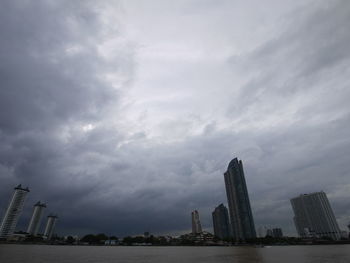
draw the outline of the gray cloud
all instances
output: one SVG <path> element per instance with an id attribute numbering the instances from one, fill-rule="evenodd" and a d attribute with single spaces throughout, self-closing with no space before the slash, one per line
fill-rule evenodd
<path id="1" fill-rule="evenodd" d="M 116 27 L 111 27 L 107 29 L 98 10 L 100 6 L 91 2 L 80 4 L 65 1 L 58 3 L 42 1 L 1 1 L 1 33 L 0 48 L 1 60 L 0 71 L 1 91 L 0 102 L 0 136 L 2 141 L 0 150 L 3 187 L 6 192 L 2 191 L 2 208 L 6 203 L 6 197 L 14 184 L 20 183 L 31 186 L 30 201 L 40 198 L 49 203 L 49 209 L 64 214 L 60 210 L 74 211 L 79 202 L 87 193 L 92 194 L 99 179 L 90 177 L 88 182 L 84 179 L 90 174 L 96 175 L 99 158 L 98 153 L 104 145 L 85 141 L 86 137 L 81 127 L 90 123 L 99 122 L 102 117 L 114 103 L 119 103 L 119 91 L 106 81 L 104 75 L 112 73 L 119 75 L 123 73 L 121 81 L 126 83 L 132 72 L 132 59 L 130 51 L 121 49 L 113 54 L 115 60 L 111 61 L 101 56 L 98 47 L 110 39 L 105 36 L 107 32 L 114 37 L 122 38 Z M 100 136 L 110 136 L 110 132 L 105 133 L 101 128 Z M 89 139 L 94 139 L 92 134 Z"/>
<path id="2" fill-rule="evenodd" d="M 175 2 L 171 12 L 168 6 L 156 5 L 162 12 L 155 14 L 147 7 L 141 8 L 132 1 L 123 3 L 124 7 L 120 9 L 119 2 L 111 1 L 101 5 L 88 1 L 83 4 L 67 1 L 57 3 L 40 1 L 2 1 L 0 11 L 0 152 L 1 208 L 5 209 L 12 187 L 20 182 L 32 189 L 19 227 L 24 228 L 30 215 L 30 205 L 39 199 L 48 203 L 48 209 L 60 215 L 59 232 L 63 234 L 98 232 L 121 235 L 141 233 L 146 230 L 155 233 L 180 233 L 190 228 L 190 210 L 199 209 L 204 227 L 211 229 L 211 212 L 216 205 L 226 201 L 223 174 L 230 159 L 237 156 L 243 159 L 256 225 L 282 226 L 287 234 L 295 233 L 289 199 L 301 193 L 322 190 L 327 192 L 342 228 L 348 220 L 349 160 L 349 110 L 347 105 L 349 77 L 349 34 L 345 28 L 349 23 L 350 6 L 345 0 L 325 4 L 310 0 L 304 4 L 288 2 L 288 8 L 276 3 L 276 12 L 264 9 L 240 18 L 242 26 L 230 27 L 231 15 L 227 10 L 250 10 L 243 2 Z M 256 28 L 263 20 L 265 26 L 251 34 L 241 28 Z M 140 30 L 139 20 L 149 31 Z M 243 38 L 235 41 L 238 33 Z M 211 22 L 208 28 L 204 18 Z"/>

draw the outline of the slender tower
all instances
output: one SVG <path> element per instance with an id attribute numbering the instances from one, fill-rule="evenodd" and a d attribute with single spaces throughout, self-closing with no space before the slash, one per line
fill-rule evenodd
<path id="1" fill-rule="evenodd" d="M 247 188 L 244 174 L 242 161 L 235 158 L 229 164 L 227 170 L 224 174 L 226 191 L 227 195 L 232 231 L 233 238 L 238 242 L 243 241 L 247 239 L 256 238 L 256 233 Z"/>
<path id="2" fill-rule="evenodd" d="M 47 238 L 47 240 L 50 240 L 52 236 L 56 223 L 56 222 L 58 218 L 56 215 L 52 215 L 52 214 L 48 216 L 47 224 L 45 229 L 44 236 L 48 237 Z"/>
<path id="3" fill-rule="evenodd" d="M 193 234 L 197 234 L 202 233 L 202 229 L 199 217 L 199 214 L 197 210 L 193 210 L 191 214 L 192 218 L 192 232 Z"/>
<path id="4" fill-rule="evenodd" d="M 43 211 L 46 207 L 47 206 L 43 203 L 39 203 L 41 202 L 39 200 L 34 206 L 33 214 L 31 218 L 30 222 L 27 229 L 27 233 L 34 236 L 37 235 L 40 225 L 42 217 Z"/>
<path id="5" fill-rule="evenodd" d="M 26 196 L 27 195 L 29 191 L 28 187 L 26 188 L 22 188 L 21 184 L 14 188 L 14 190 L 15 190 L 11 199 L 0 226 L 0 238 L 6 238 L 12 235 L 15 230 L 18 220 L 21 214 Z"/>

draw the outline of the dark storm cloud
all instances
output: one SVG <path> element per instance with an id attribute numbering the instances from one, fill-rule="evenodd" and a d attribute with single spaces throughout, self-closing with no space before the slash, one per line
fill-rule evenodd
<path id="1" fill-rule="evenodd" d="M 1 70 L 1 79 L 3 87 L 1 97 L 1 124 L 2 130 L 11 134 L 23 131 L 23 129 L 36 130 L 50 129 L 65 122 L 81 118 L 87 119 L 92 118 L 99 109 L 101 104 L 106 103 L 107 99 L 113 92 L 109 86 L 98 80 L 97 73 L 100 67 L 104 67 L 104 63 L 97 55 L 96 46 L 90 44 L 91 40 L 99 40 L 99 26 L 95 13 L 86 7 L 68 2 L 59 5 L 52 2 L 48 3 L 41 1 L 34 2 L 30 1 L 2 1 L 1 6 L 1 59 L 2 63 Z M 69 48 L 75 48 L 76 44 L 79 50 L 78 54 L 69 55 Z"/>
<path id="2" fill-rule="evenodd" d="M 223 174 L 230 159 L 237 156 L 243 160 L 256 224 L 281 226 L 289 233 L 295 233 L 289 199 L 301 193 L 323 190 L 327 192 L 339 220 L 344 224 L 350 211 L 347 209 L 350 134 L 348 100 L 349 33 L 345 30 L 349 22 L 350 6 L 347 1 L 336 1 L 327 4 L 314 2 L 294 11 L 284 19 L 285 24 L 273 38 L 268 39 L 251 51 L 229 59 L 225 64 L 226 70 L 243 79 L 233 91 L 235 80 L 229 80 L 229 89 L 222 88 L 223 95 L 230 103 L 220 105 L 224 113 L 214 121 L 195 114 L 188 116 L 169 116 L 155 128 L 165 134 L 165 139 L 150 130 L 146 120 L 149 115 L 156 120 L 169 108 L 174 107 L 167 99 L 156 105 L 158 110 L 154 116 L 144 108 L 134 127 L 128 123 L 124 96 L 134 78 L 134 46 L 128 44 L 119 26 L 106 18 L 105 11 L 119 3 L 113 2 L 102 7 L 93 2 L 51 1 L 2 1 L 0 5 L 0 150 L 1 208 L 5 209 L 12 187 L 20 182 L 31 188 L 20 227 L 24 229 L 30 215 L 30 207 L 37 199 L 48 203 L 48 211 L 57 212 L 60 217 L 58 229 L 61 234 L 81 234 L 101 232 L 120 235 L 136 234 L 148 231 L 155 233 L 178 233 L 190 229 L 190 211 L 198 208 L 205 228 L 211 229 L 211 213 L 215 206 L 226 201 Z M 192 98 L 194 106 L 211 105 L 213 97 Z M 205 93 L 205 81 L 200 81 L 195 88 Z M 202 131 L 192 134 L 186 131 L 202 126 Z M 213 72 L 210 79 L 220 79 L 222 75 Z M 228 123 L 222 127 L 221 116 Z M 101 46 L 108 49 L 107 53 L 101 52 Z M 110 44 L 110 38 L 117 40 Z M 196 12 L 188 9 L 188 14 Z"/>
<path id="3" fill-rule="evenodd" d="M 80 3 L 69 1 L 2 1 L 0 5 L 0 87 L 0 132 L 1 144 L 0 148 L 2 189 L 1 196 L 1 207 L 4 208 L 11 188 L 18 183 L 31 187 L 30 202 L 40 199 L 49 203 L 48 210 L 64 214 L 63 208 L 72 212 L 81 198 L 88 193 L 92 195 L 98 188 L 98 178 L 85 180 L 86 174 L 93 173 L 94 164 L 85 167 L 85 162 L 99 162 L 96 156 L 79 157 L 88 151 L 87 147 L 94 148 L 94 152 L 98 152 L 102 144 L 84 146 L 84 134 L 81 129 L 83 125 L 98 121 L 112 103 L 118 103 L 119 98 L 118 91 L 109 83 L 104 80 L 104 74 L 111 72 L 118 74 L 122 68 L 125 72 L 131 69 L 131 56 L 124 50 L 119 50 L 113 54 L 115 60 L 111 62 L 103 58 L 99 53 L 98 46 L 106 41 L 106 28 L 99 12 L 101 5 L 90 1 Z M 120 33 L 110 25 L 107 30 L 114 38 Z"/>

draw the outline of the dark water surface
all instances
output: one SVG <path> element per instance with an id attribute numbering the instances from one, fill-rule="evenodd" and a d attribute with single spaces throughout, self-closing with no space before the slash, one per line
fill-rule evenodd
<path id="1" fill-rule="evenodd" d="M 248 247 L 129 247 L 87 246 L 66 246 L 32 245 L 0 245 L 0 263 L 20 263 L 24 262 L 31 263 L 91 263 L 142 262 L 147 263 L 151 262 L 168 263 L 178 262 L 183 263 L 195 262 L 202 263 L 252 263 L 250 262 L 259 263 L 273 262 L 284 263 L 350 263 L 350 245 L 305 246 L 281 246 L 260 248 Z"/>

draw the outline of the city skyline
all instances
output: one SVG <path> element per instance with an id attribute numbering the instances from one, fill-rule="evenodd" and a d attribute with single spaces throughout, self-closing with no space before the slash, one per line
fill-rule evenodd
<path id="1" fill-rule="evenodd" d="M 33 205 L 32 213 L 30 219 L 27 223 L 26 230 L 22 229 L 17 226 L 23 212 L 24 208 L 27 195 L 30 191 L 28 187 L 24 188 L 21 184 L 15 187 L 9 202 L 3 215 L 0 215 L 0 239 L 3 240 L 10 239 L 17 234 L 24 235 L 30 238 L 41 237 L 46 240 L 50 240 L 54 233 L 58 215 L 50 213 L 47 217 L 45 228 L 42 228 L 42 218 L 45 213 L 44 211 L 47 207 L 45 203 L 37 202 Z"/>
<path id="2" fill-rule="evenodd" d="M 346 0 L 323 1 L 313 0 L 258 1 L 196 0 L 163 1 L 123 0 L 84 1 L 2 0 L 0 6 L 0 215 L 4 215 L 14 186 L 20 183 L 30 189 L 17 229 L 26 231 L 36 202 L 41 199 L 60 217 L 56 230 L 61 234 L 108 233 L 120 236 L 145 232 L 178 234 L 190 232 L 189 214 L 194 209 L 199 210 L 203 230 L 212 231 L 212 211 L 220 202 L 227 206 L 223 177 L 228 161 L 237 156 L 243 161 L 255 226 L 281 227 L 285 235 L 296 235 L 290 198 L 305 193 L 324 191 L 328 196 L 341 230 L 345 230 L 350 220 L 349 200 L 350 142 L 349 72 L 350 56 L 350 3 Z"/>
<path id="3" fill-rule="evenodd" d="M 231 199 L 231 208 L 234 203 L 234 208 L 229 215 L 228 210 L 223 203 L 216 207 L 212 213 L 212 225 L 213 235 L 223 240 L 232 239 L 236 242 L 245 242 L 245 240 L 270 236 L 276 238 L 280 238 L 284 237 L 282 228 L 277 227 L 271 228 L 264 226 L 259 226 L 256 231 L 250 208 L 249 198 L 245 181 L 242 161 L 235 158 L 229 163 L 227 171 L 224 174 L 228 201 Z M 325 193 L 323 191 L 307 194 L 301 194 L 297 197 L 290 199 L 294 214 L 293 222 L 299 237 L 306 238 L 314 237 L 319 238 L 327 236 L 334 240 L 338 240 L 346 233 L 350 234 L 345 230 L 341 230 Z M 20 183 L 15 189 L 9 204 L 1 221 L 0 228 L 1 238 L 8 238 L 15 232 L 25 233 L 30 236 L 42 236 L 45 240 L 50 240 L 54 233 L 58 216 L 52 213 L 47 216 L 47 220 L 43 234 L 38 233 L 44 209 L 46 208 L 46 204 L 39 202 L 35 203 L 32 215 L 26 232 L 16 229 L 17 223 L 21 215 L 26 195 L 29 191 L 29 187 L 23 188 Z M 199 213 L 196 209 L 191 212 L 192 235 L 196 235 L 208 232 L 202 230 Z M 241 192 L 242 196 L 234 196 L 236 192 Z M 246 221 L 246 225 L 242 224 L 242 221 Z M 242 209 L 247 211 L 242 214 Z M 149 235 L 148 231 L 143 235 Z M 350 228 L 350 221 L 347 227 Z"/>

